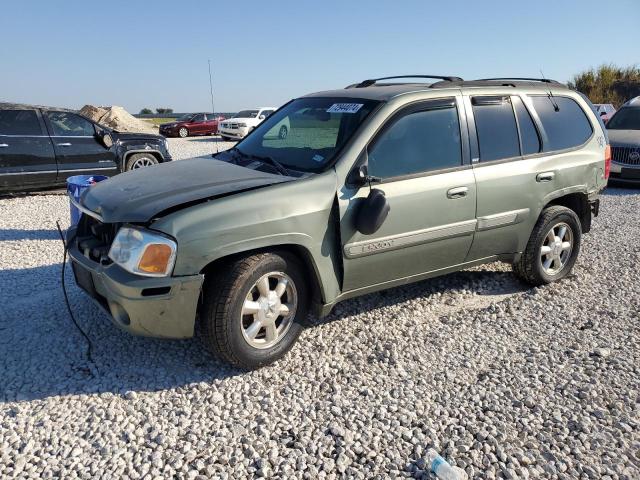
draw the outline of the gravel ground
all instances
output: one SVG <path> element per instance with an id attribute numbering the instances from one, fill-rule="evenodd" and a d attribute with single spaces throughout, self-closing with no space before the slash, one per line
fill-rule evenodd
<path id="1" fill-rule="evenodd" d="M 93 342 L 93 366 L 86 362 L 84 341 L 68 319 L 59 283 L 62 251 L 54 220 L 68 221 L 67 200 L 62 194 L 0 199 L 0 478 L 242 478 L 258 476 L 288 478 L 433 478 L 425 469 L 424 453 L 431 445 L 474 478 L 640 479 L 640 358 L 639 345 L 640 275 L 640 190 L 610 189 L 603 197 L 601 212 L 585 242 L 573 276 L 558 284 L 532 290 L 517 282 L 504 264 L 496 264 L 345 302 L 329 317 L 308 328 L 292 351 L 275 365 L 248 373 L 233 370 L 209 355 L 197 340 L 165 341 L 134 337 L 119 331 L 68 278 L 71 306 Z M 195 152 L 201 143 L 189 141 Z M 203 154 L 211 147 L 203 140 Z"/>
<path id="2" fill-rule="evenodd" d="M 182 139 L 180 138 L 168 138 L 169 149 L 173 160 L 180 160 L 188 158 L 203 156 L 211 156 L 211 154 L 231 148 L 237 143 L 224 141 L 218 136 L 199 136 Z"/>

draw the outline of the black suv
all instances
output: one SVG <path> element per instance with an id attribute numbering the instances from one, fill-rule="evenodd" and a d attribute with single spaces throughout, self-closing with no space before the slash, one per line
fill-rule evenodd
<path id="1" fill-rule="evenodd" d="M 101 174 L 109 176 L 122 172 L 171 160 L 166 140 L 159 135 L 139 133 L 125 133 L 110 129 L 94 122 L 75 111 L 48 107 L 0 103 L 0 191 L 25 190 L 63 185 L 67 177 L 78 174 Z"/>

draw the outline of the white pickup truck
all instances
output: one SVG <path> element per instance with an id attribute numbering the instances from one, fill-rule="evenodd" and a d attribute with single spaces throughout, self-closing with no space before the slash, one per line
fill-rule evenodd
<path id="1" fill-rule="evenodd" d="M 238 140 L 243 138 L 259 124 L 277 109 L 273 107 L 262 107 L 258 109 L 246 110 L 241 111 L 233 118 L 222 121 L 218 126 L 218 132 L 224 140 Z M 278 137 L 282 139 L 286 138 L 289 132 L 289 128 L 288 124 L 283 122 L 279 127 L 278 132 Z"/>

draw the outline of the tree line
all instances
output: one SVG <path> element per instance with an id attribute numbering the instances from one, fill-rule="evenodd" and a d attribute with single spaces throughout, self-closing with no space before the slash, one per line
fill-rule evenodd
<path id="1" fill-rule="evenodd" d="M 156 113 L 159 114 L 172 114 L 174 109 L 170 108 L 160 107 L 161 108 L 156 108 Z M 142 114 L 153 114 L 154 112 L 149 108 L 142 108 L 139 113 Z"/>
<path id="2" fill-rule="evenodd" d="M 594 104 L 612 104 L 617 108 L 630 99 L 640 95 L 640 70 L 637 66 L 621 67 L 611 64 L 605 64 L 596 68 L 592 68 L 575 75 L 572 80 L 567 83 L 569 87 L 586 95 Z"/>

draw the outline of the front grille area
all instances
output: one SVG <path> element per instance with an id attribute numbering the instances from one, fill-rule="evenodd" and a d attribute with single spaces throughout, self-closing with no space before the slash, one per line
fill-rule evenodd
<path id="1" fill-rule="evenodd" d="M 88 258 L 93 261 L 106 265 L 112 263 L 108 256 L 108 252 L 121 224 L 113 224 L 103 223 L 83 213 L 79 222 L 76 234 L 76 240 L 78 249 Z"/>
<path id="2" fill-rule="evenodd" d="M 620 164 L 640 166 L 640 147 L 622 147 L 612 146 L 612 161 Z"/>

